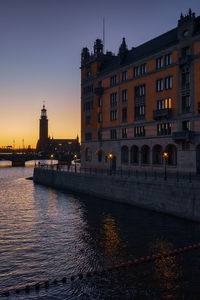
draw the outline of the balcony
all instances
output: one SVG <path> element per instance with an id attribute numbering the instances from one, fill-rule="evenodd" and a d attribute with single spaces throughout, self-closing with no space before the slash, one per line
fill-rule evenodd
<path id="1" fill-rule="evenodd" d="M 95 93 L 97 96 L 101 96 L 103 93 L 104 92 L 104 88 L 102 87 L 98 87 L 96 88 L 95 89 Z"/>
<path id="2" fill-rule="evenodd" d="M 172 113 L 172 109 L 168 109 L 170 108 L 166 109 L 160 109 L 160 110 L 158 109 L 153 111 L 153 116 L 154 120 L 157 120 L 163 118 L 171 118 Z"/>
<path id="3" fill-rule="evenodd" d="M 185 55 L 187 56 L 180 57 L 179 60 L 179 66 L 188 65 L 190 65 L 191 61 L 191 55 Z"/>
<path id="4" fill-rule="evenodd" d="M 175 141 L 173 142 L 179 143 L 184 142 L 188 142 L 192 143 L 194 138 L 194 132 L 192 131 L 186 130 L 188 131 L 184 131 L 174 132 L 172 134 L 172 139 Z"/>

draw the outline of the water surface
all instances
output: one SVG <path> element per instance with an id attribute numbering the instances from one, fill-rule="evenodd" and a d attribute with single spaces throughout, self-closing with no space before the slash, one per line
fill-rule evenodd
<path id="1" fill-rule="evenodd" d="M 33 167 L 24 168 L 0 168 L 0 286 L 2 299 L 2 291 L 11 290 L 10 299 L 108 299 L 200 299 L 200 289 L 199 285 L 200 271 L 200 250 L 193 250 L 175 257 L 166 258 L 156 262 L 132 267 L 124 268 L 89 278 L 70 280 L 70 276 L 89 271 L 106 269 L 111 266 L 156 253 L 190 245 L 200 241 L 200 224 L 161 214 L 150 212 L 130 206 L 102 200 L 91 197 L 69 194 L 40 185 L 34 185 L 32 181 L 24 179 L 33 175 Z M 38 282 L 42 283 L 46 280 L 52 282 L 55 278 L 60 280 L 63 276 L 67 276 L 67 283 L 55 285 L 51 284 L 48 290 L 43 287 L 38 291 L 31 289 L 29 295 L 22 290 L 19 295 L 15 295 L 15 289 L 23 289 L 28 284 L 32 285 Z"/>

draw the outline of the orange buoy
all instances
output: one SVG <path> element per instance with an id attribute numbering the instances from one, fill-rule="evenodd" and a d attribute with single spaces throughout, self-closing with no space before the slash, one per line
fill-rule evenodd
<path id="1" fill-rule="evenodd" d="M 173 252 L 175 253 L 173 254 L 178 254 L 180 252 L 176 249 L 175 248 Z"/>
<path id="2" fill-rule="evenodd" d="M 39 290 L 38 289 L 40 288 L 40 284 L 38 283 L 35 284 L 35 289 Z"/>
<path id="3" fill-rule="evenodd" d="M 28 285 L 26 285 L 25 290 L 27 292 L 31 291 L 30 290 L 30 286 Z"/>
<path id="4" fill-rule="evenodd" d="M 134 262 L 135 264 L 139 264 L 139 260 L 137 259 L 135 259 Z"/>
<path id="5" fill-rule="evenodd" d="M 147 256 L 146 259 L 147 262 L 150 262 L 151 261 L 151 257 L 149 256 Z"/>
<path id="6" fill-rule="evenodd" d="M 66 279 L 67 281 L 66 277 L 63 277 L 62 280 L 63 283 L 66 283 Z"/>
<path id="7" fill-rule="evenodd" d="M 123 264 L 122 262 L 121 267 L 126 267 L 127 266 L 124 262 Z"/>

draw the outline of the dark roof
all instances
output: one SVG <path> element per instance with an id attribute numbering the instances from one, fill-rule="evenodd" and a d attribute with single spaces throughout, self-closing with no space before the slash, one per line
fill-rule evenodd
<path id="1" fill-rule="evenodd" d="M 61 144 L 68 143 L 77 143 L 78 142 L 77 139 L 50 139 L 50 143 L 57 144 L 61 143 L 59 144 L 63 143 Z"/>
<path id="2" fill-rule="evenodd" d="M 125 59 L 123 63 L 123 65 L 125 65 L 146 57 L 161 50 L 169 47 L 178 43 L 177 31 L 177 27 L 143 44 L 128 51 Z M 102 64 L 101 68 L 101 72 L 107 72 L 120 66 L 120 60 L 119 56 L 111 56 L 110 58 L 105 60 Z"/>

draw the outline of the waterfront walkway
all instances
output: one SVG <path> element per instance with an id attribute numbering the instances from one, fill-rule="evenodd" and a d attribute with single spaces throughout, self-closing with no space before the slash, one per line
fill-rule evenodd
<path id="1" fill-rule="evenodd" d="M 72 165 L 69 167 L 66 165 L 46 165 L 36 166 L 41 168 L 55 170 L 62 172 L 72 173 L 85 174 L 96 176 L 110 176 L 118 178 L 126 178 L 130 180 L 142 180 L 158 181 L 177 182 L 182 182 L 198 184 L 200 183 L 200 174 L 194 174 L 189 172 L 187 173 L 181 173 L 177 171 L 172 170 L 164 172 L 161 170 L 151 171 L 153 170 L 124 170 L 122 169 L 115 171 L 109 169 L 89 168 L 82 168 L 79 163 L 78 165 Z"/>

